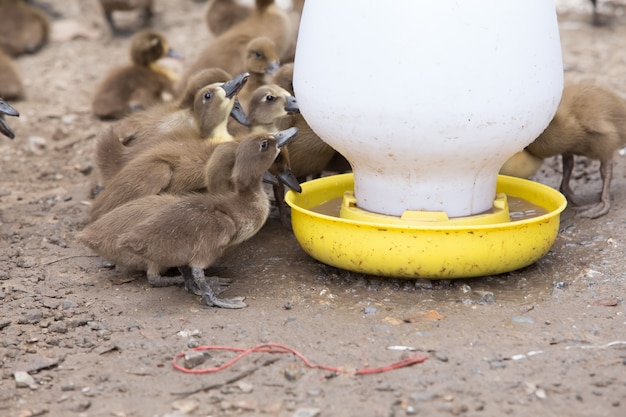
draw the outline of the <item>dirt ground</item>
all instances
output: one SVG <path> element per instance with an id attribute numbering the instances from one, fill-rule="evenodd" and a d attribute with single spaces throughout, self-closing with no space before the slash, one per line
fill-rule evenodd
<path id="1" fill-rule="evenodd" d="M 26 87 L 26 99 L 12 103 L 22 115 L 9 119 L 17 139 L 0 138 L 0 415 L 5 416 L 314 416 L 352 416 L 457 415 L 626 416 L 626 258 L 626 160 L 616 154 L 612 212 L 598 220 L 578 219 L 569 207 L 562 215 L 560 232 L 550 253 L 531 267 L 497 276 L 451 281 L 395 280 L 347 272 L 317 262 L 304 253 L 291 233 L 272 217 L 258 235 L 221 260 L 222 275 L 234 280 L 225 296 L 246 296 L 249 307 L 238 311 L 203 307 L 196 298 L 178 287 L 152 288 L 144 277 L 102 268 L 99 259 L 75 241 L 74 234 L 85 226 L 95 137 L 105 124 L 90 114 L 89 99 L 95 84 L 110 66 L 127 60 L 128 38 L 111 38 L 95 1 L 61 0 L 48 3 L 61 15 L 54 22 L 54 39 L 39 53 L 17 59 Z M 558 2 L 563 52 L 567 81 L 592 80 L 626 97 L 626 23 L 622 9 L 600 1 L 602 13 L 613 18 L 603 27 L 590 26 L 591 8 L 586 0 Z M 219 345 L 249 348 L 261 343 L 278 343 L 296 349 L 314 363 L 341 368 L 341 373 L 308 368 L 293 355 L 258 353 L 245 358 L 231 367 L 213 374 L 185 374 L 173 368 L 172 357 L 196 345 Z M 153 27 L 167 35 L 172 45 L 192 61 L 198 46 L 210 39 L 203 22 L 205 3 L 188 0 L 157 1 Z M 580 159 L 575 169 L 576 191 L 584 201 L 597 198 L 601 183 L 596 164 Z M 354 370 L 386 366 L 417 354 L 428 358 L 421 363 L 373 375 L 354 375 Z M 561 169 L 557 160 L 548 160 L 534 179 L 558 187 Z M 233 357 L 232 353 L 212 352 L 198 368 L 216 366 Z M 63 35 L 74 23 L 86 30 L 81 37 L 65 40 Z"/>

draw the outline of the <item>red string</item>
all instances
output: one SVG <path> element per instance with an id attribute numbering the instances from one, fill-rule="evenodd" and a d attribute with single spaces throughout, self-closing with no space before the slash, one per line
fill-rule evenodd
<path id="1" fill-rule="evenodd" d="M 313 364 L 303 355 L 294 349 L 275 343 L 263 343 L 248 349 L 224 346 L 202 346 L 194 348 L 195 351 L 215 350 L 236 352 L 240 352 L 237 356 L 222 365 L 216 367 L 199 369 L 188 369 L 178 364 L 178 360 L 185 355 L 185 352 L 181 352 L 173 357 L 172 363 L 174 368 L 182 372 L 193 374 L 199 374 L 219 372 L 231 366 L 244 357 L 252 353 L 269 353 L 292 354 L 299 358 L 307 367 L 314 369 L 320 369 L 336 373 L 344 373 L 341 369 L 333 367 Z M 427 357 L 414 354 L 403 360 L 383 367 L 375 368 L 368 368 L 356 371 L 355 375 L 375 374 L 413 365 L 425 361 Z"/>

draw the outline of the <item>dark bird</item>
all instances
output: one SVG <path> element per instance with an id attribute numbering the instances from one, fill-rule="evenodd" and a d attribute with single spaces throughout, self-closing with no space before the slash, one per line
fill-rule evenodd
<path id="1" fill-rule="evenodd" d="M 126 12 L 136 10 L 140 11 L 141 26 L 146 27 L 148 26 L 153 15 L 153 0 L 99 0 L 107 23 L 114 35 L 128 35 L 129 31 L 120 29 L 116 24 L 113 18 L 113 12 Z"/>
<path id="2" fill-rule="evenodd" d="M 594 159 L 600 160 L 600 171 L 603 183 L 599 202 L 575 208 L 582 217 L 595 218 L 608 214 L 610 207 L 610 186 L 613 175 L 613 158 L 616 151 L 626 145 L 626 101 L 609 90 L 590 84 L 569 84 L 564 87 L 562 98 L 555 116 L 543 133 L 525 149 L 531 154 L 541 159 L 557 155 L 562 155 L 563 174 L 560 190 L 570 202 L 574 202 L 574 193 L 569 185 L 574 164 L 574 155 L 579 155 Z"/>
<path id="3" fill-rule="evenodd" d="M 45 45 L 48 41 L 50 29 L 50 23 L 48 15 L 42 10 L 34 6 L 23 0 L 0 0 L 0 49 L 9 55 L 14 57 L 23 54 L 36 52 Z"/>
<path id="4" fill-rule="evenodd" d="M 12 107 L 8 104 L 0 97 L 0 133 L 12 139 L 16 136 L 4 119 L 4 115 L 19 117 L 19 112 Z"/>
<path id="5" fill-rule="evenodd" d="M 119 119 L 135 111 L 144 109 L 164 100 L 164 95 L 173 95 L 175 82 L 177 77 L 168 70 L 157 64 L 158 60 L 165 57 L 181 57 L 169 45 L 165 37 L 158 33 L 151 30 L 144 30 L 134 35 L 131 42 L 130 51 L 131 64 L 115 68 L 109 71 L 105 77 L 97 86 L 92 101 L 93 114 L 103 119 Z"/>
<path id="6" fill-rule="evenodd" d="M 262 174 L 270 167 L 283 145 L 295 135 L 295 128 L 275 134 L 250 135 L 239 143 L 225 143 L 218 146 L 207 162 L 205 171 L 210 173 L 206 192 L 183 195 L 154 195 L 135 200 L 117 208 L 86 227 L 76 238 L 104 258 L 128 269 L 146 271 L 149 282 L 155 286 L 174 285 L 184 283 L 188 291 L 201 295 L 206 304 L 227 308 L 247 307 L 242 298 L 222 299 L 217 297 L 203 271 L 210 266 L 228 250 L 233 248 L 256 234 L 264 224 L 269 214 L 269 202 L 262 186 Z M 162 275 L 168 268 L 180 267 L 182 276 L 168 277 Z M 219 193 L 212 189 L 211 182 L 215 183 Z M 228 183 L 228 187 L 223 186 L 224 181 Z"/>

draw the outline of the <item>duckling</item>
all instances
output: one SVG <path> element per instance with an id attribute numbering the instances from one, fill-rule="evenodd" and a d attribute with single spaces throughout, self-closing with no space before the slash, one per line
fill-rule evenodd
<path id="1" fill-rule="evenodd" d="M 599 202 L 577 208 L 582 217 L 597 218 L 606 214 L 610 209 L 610 186 L 612 178 L 612 164 L 615 151 L 626 144 L 626 101 L 610 91 L 592 84 L 569 84 L 564 87 L 562 98 L 555 116 L 543 133 L 525 149 L 539 159 L 562 154 L 563 176 L 559 190 L 572 202 L 574 194 L 569 184 L 574 163 L 574 154 L 600 160 L 600 171 L 603 182 Z"/>
<path id="2" fill-rule="evenodd" d="M 37 51 L 48 42 L 50 30 L 50 22 L 46 13 L 37 7 L 33 6 L 22 0 L 0 0 L 0 50 L 2 50 L 11 56 L 17 56 L 26 53 L 33 53 Z"/>
<path id="3" fill-rule="evenodd" d="M 198 91 L 194 106 L 195 126 L 184 125 L 167 133 L 167 137 L 133 158 L 131 163 L 126 163 L 117 175 L 113 176 L 94 200 L 90 212 L 91 222 L 117 207 L 137 198 L 168 192 L 174 194 L 200 190 L 204 187 L 203 175 L 198 167 L 204 166 L 217 144 L 234 140 L 227 130 L 227 122 L 234 103 L 234 97 L 243 85 L 246 78 L 245 74 L 236 78 L 238 82 L 228 85 L 229 92 L 224 87 L 225 83 L 212 84 Z M 116 141 L 109 141 L 110 146 L 114 145 Z M 118 146 L 124 146 L 118 142 Z"/>
<path id="4" fill-rule="evenodd" d="M 533 176 L 541 166 L 543 164 L 544 160 L 532 154 L 525 149 L 515 154 L 504 163 L 499 172 L 500 174 L 522 178 L 529 178 Z"/>
<path id="5" fill-rule="evenodd" d="M 244 57 L 247 45 L 253 39 L 260 36 L 266 36 L 274 42 L 278 56 L 282 55 L 289 46 L 289 37 L 290 23 L 286 13 L 274 4 L 274 0 L 256 0 L 256 7 L 249 17 L 238 23 L 211 41 L 200 53 L 196 60 L 185 72 L 182 77 L 183 85 L 190 76 L 196 72 L 205 68 L 219 67 L 232 74 L 240 73 L 245 70 L 245 61 Z"/>
<path id="6" fill-rule="evenodd" d="M 22 98 L 24 89 L 23 88 L 23 84 L 15 63 L 11 57 L 0 50 L 0 96 L 10 100 Z"/>
<path id="7" fill-rule="evenodd" d="M 0 133 L 12 139 L 16 136 L 4 119 L 4 115 L 19 117 L 19 112 L 8 104 L 0 97 Z"/>
<path id="8" fill-rule="evenodd" d="M 235 24 L 249 17 L 252 12 L 252 8 L 245 5 L 240 4 L 235 0 L 210 0 L 205 15 L 205 20 L 209 30 L 213 35 L 218 36 L 226 31 Z"/>
<path id="9" fill-rule="evenodd" d="M 280 66 L 275 44 L 271 39 L 265 36 L 261 36 L 253 39 L 247 44 L 245 55 L 245 69 L 250 75 L 250 79 L 246 85 L 238 95 L 239 101 L 243 107 L 244 112 L 248 111 L 251 97 L 257 88 L 269 83 L 272 77 L 276 72 Z"/>
<path id="10" fill-rule="evenodd" d="M 102 188 L 130 161 L 148 149 L 163 141 L 172 140 L 170 132 L 186 128 L 197 129 L 197 135 L 191 137 L 211 138 L 215 124 L 220 121 L 221 115 L 219 111 L 220 101 L 215 99 L 210 103 L 204 102 L 204 97 L 196 94 L 205 87 L 210 86 L 214 88 L 221 87 L 225 92 L 226 98 L 232 98 L 246 83 L 248 78 L 246 73 L 240 75 L 231 80 L 229 75 L 219 69 L 208 69 L 197 74 L 190 81 L 186 93 L 180 97 L 177 103 L 163 103 L 152 107 L 144 111 L 132 114 L 100 133 L 96 142 L 95 155 L 97 170 L 99 176 L 96 191 Z M 234 105 L 230 115 L 241 123 L 248 123 L 248 119 L 239 107 Z M 218 107 L 217 120 L 204 117 L 204 123 L 200 119 L 200 112 L 211 112 L 212 108 L 208 104 Z M 221 139 L 231 140 L 230 136 Z"/>
<path id="11" fill-rule="evenodd" d="M 173 95 L 176 76 L 155 63 L 163 57 L 181 57 L 178 53 L 169 47 L 167 40 L 159 33 L 149 30 L 145 30 L 138 33 L 133 37 L 130 48 L 130 53 L 132 64 L 112 69 L 98 85 L 93 98 L 92 105 L 94 114 L 103 119 L 119 119 L 137 110 L 144 109 L 163 100 L 164 95 L 168 94 Z"/>
<path id="12" fill-rule="evenodd" d="M 224 308 L 246 308 L 242 298 L 228 299 L 218 298 L 204 275 L 204 269 L 210 266 L 227 251 L 255 235 L 265 222 L 269 214 L 269 202 L 262 186 L 262 176 L 273 162 L 283 145 L 296 134 L 293 129 L 272 135 L 265 134 L 248 136 L 238 144 L 228 143 L 220 144 L 208 160 L 206 171 L 211 173 L 211 178 L 218 177 L 232 184 L 233 191 L 194 193 L 181 196 L 169 195 L 153 195 L 129 202 L 104 215 L 77 235 L 78 240 L 105 258 L 127 268 L 146 271 L 148 280 L 154 286 L 174 285 L 184 283 L 188 291 L 201 294 L 207 304 Z M 166 277 L 160 275 L 170 267 L 181 267 L 182 276 Z M 233 161 L 232 169 L 230 163 L 225 166 L 222 161 Z"/>
<path id="13" fill-rule="evenodd" d="M 124 35 L 130 32 L 124 31 L 117 27 L 113 18 L 113 12 L 118 11 L 130 11 L 139 9 L 141 13 L 140 17 L 142 21 L 142 26 L 147 28 L 153 15 L 153 0 L 100 0 L 100 4 L 102 8 L 106 21 L 111 30 L 114 35 Z"/>

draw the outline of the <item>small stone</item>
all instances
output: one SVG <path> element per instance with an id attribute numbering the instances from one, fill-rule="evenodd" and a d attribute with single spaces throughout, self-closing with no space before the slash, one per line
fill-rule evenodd
<path id="1" fill-rule="evenodd" d="M 496 301 L 493 292 L 485 291 L 476 291 L 476 293 L 481 296 L 480 297 L 478 301 L 479 303 L 490 304 L 494 304 Z"/>
<path id="2" fill-rule="evenodd" d="M 420 289 L 429 290 L 433 288 L 433 283 L 431 280 L 423 279 L 416 279 L 414 285 L 416 289 Z"/>
<path id="3" fill-rule="evenodd" d="M 463 284 L 461 287 L 462 292 L 465 294 L 471 293 L 472 291 L 471 286 L 467 285 L 468 284 Z"/>
<path id="4" fill-rule="evenodd" d="M 410 406 L 407 406 L 405 411 L 407 415 L 413 415 L 417 414 L 417 410 L 414 406 L 408 405 Z"/>
<path id="5" fill-rule="evenodd" d="M 320 415 L 321 411 L 320 409 L 316 408 L 298 408 L 291 417 L 317 417 Z"/>
<path id="6" fill-rule="evenodd" d="M 16 384 L 16 388 L 25 388 L 27 387 L 33 390 L 37 390 L 38 386 L 34 379 L 31 375 L 24 371 L 17 371 L 13 373 Z"/>
<path id="7" fill-rule="evenodd" d="M 63 301 L 63 309 L 65 310 L 78 307 L 78 304 L 71 300 L 67 299 Z"/>
<path id="8" fill-rule="evenodd" d="M 67 333 L 68 330 L 67 325 L 65 322 L 53 322 L 49 327 L 50 331 L 56 333 L 62 334 Z"/>
<path id="9" fill-rule="evenodd" d="M 202 364 L 211 357 L 207 352 L 197 351 L 190 351 L 185 353 L 184 358 L 184 362 L 183 364 L 186 369 L 191 369 Z"/>
<path id="10" fill-rule="evenodd" d="M 76 388 L 75 384 L 72 381 L 61 386 L 61 390 L 64 391 L 74 391 Z"/>
<path id="11" fill-rule="evenodd" d="M 364 308 L 362 310 L 364 314 L 374 314 L 377 312 L 377 308 L 374 306 L 368 306 Z"/>
<path id="12" fill-rule="evenodd" d="M 177 400 L 172 403 L 172 407 L 177 410 L 183 413 L 184 414 L 190 414 L 192 413 L 199 407 L 200 403 L 196 400 Z"/>
<path id="13" fill-rule="evenodd" d="M 530 318 L 532 317 L 522 316 L 513 316 L 511 320 L 515 323 L 534 324 L 534 319 Z"/>
<path id="14" fill-rule="evenodd" d="M 566 288 L 568 284 L 567 283 L 563 281 L 559 281 L 554 284 L 555 288 L 560 290 Z"/>
<path id="15" fill-rule="evenodd" d="M 324 391 L 320 388 L 318 387 L 316 388 L 312 388 L 308 390 L 307 391 L 307 395 L 311 397 L 316 397 L 320 396 L 323 392 Z"/>
<path id="16" fill-rule="evenodd" d="M 254 385 L 250 383 L 243 381 L 239 381 L 237 384 L 237 386 L 242 393 L 251 393 L 254 389 Z"/>

